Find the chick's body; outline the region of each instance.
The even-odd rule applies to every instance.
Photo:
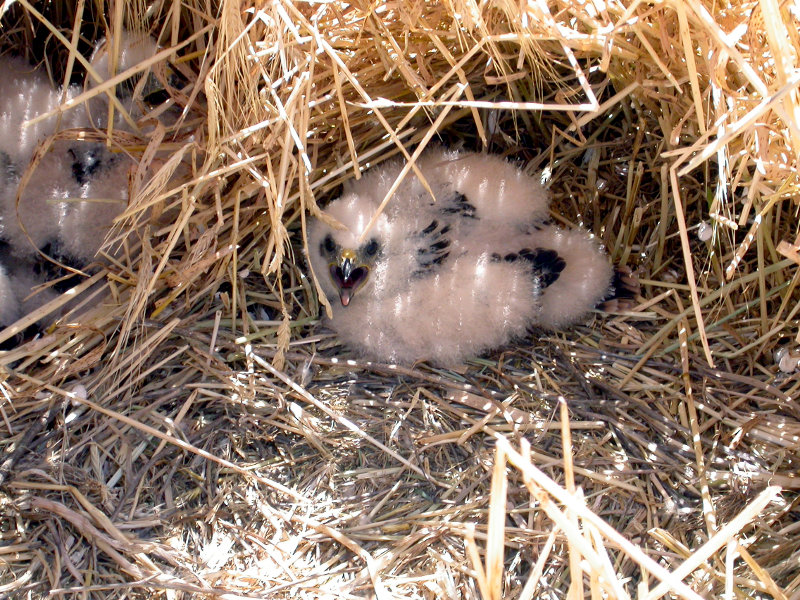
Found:
[[[115,218],[127,206],[129,173],[137,163],[117,146],[108,149],[104,143],[91,141],[74,131],[68,134],[56,135],[65,130],[89,129],[108,125],[109,101],[105,94],[99,94],[87,103],[60,110],[61,103],[74,99],[81,91],[80,85],[56,89],[43,70],[35,68],[20,58],[0,57],[0,306],[0,329],[57,296],[57,292],[51,288],[32,293],[39,286],[55,276],[47,270],[50,262],[39,253],[51,255],[62,261],[83,267],[95,258]],[[152,56],[158,50],[155,41],[146,36],[124,33],[120,42],[116,72],[122,72]],[[91,58],[92,70],[103,80],[112,77],[109,43],[102,39]],[[132,96],[134,81],[126,81],[113,90],[123,109],[135,119],[143,115]],[[127,130],[128,124],[116,110],[114,130]],[[98,83],[90,77],[87,84],[90,88]]]
[[[408,363],[425,358],[437,364],[451,364],[499,346],[526,333],[530,326],[559,327],[577,320],[597,304],[609,291],[612,268],[596,242],[583,230],[566,231],[545,223],[550,199],[540,183],[498,157],[472,153],[437,150],[424,154],[416,164],[433,193],[433,198],[416,174],[408,173],[370,231],[367,226],[404,166],[399,161],[371,170],[324,211],[345,228],[339,229],[318,218],[311,226],[309,236],[310,262],[333,309],[330,325],[342,341],[366,357],[392,362]]]
[[[82,110],[75,109],[41,118],[57,109],[63,99],[70,100],[79,92],[74,86],[60,91],[53,87],[45,73],[29,65],[21,59],[12,57],[0,57],[0,185],[0,239],[9,242],[16,254],[30,255],[57,236],[59,221],[65,209],[57,203],[71,194],[73,186],[70,170],[61,155],[67,153],[67,143],[62,141],[53,142],[51,150],[42,156],[35,172],[28,182],[17,203],[18,186],[38,145],[55,132],[57,125],[64,129],[86,126],[87,121]]]

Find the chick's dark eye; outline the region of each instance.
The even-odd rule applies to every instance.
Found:
[[[364,246],[364,254],[370,257],[375,256],[378,252],[380,248],[379,244],[377,240],[373,238]]]
[[[331,235],[329,233],[323,240],[321,246],[324,254],[330,254],[334,252],[336,248],[336,245]]]

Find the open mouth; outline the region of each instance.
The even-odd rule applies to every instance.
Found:
[[[365,267],[360,267],[350,270],[346,277],[340,266],[333,264],[330,267],[330,275],[336,285],[339,289],[340,299],[343,306],[348,306],[355,291],[363,284],[367,277],[369,270]]]

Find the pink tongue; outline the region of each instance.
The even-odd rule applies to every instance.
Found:
[[[351,298],[351,293],[349,289],[342,288],[340,291],[340,298],[342,306],[348,306]]]

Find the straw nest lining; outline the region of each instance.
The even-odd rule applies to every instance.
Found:
[[[612,597],[718,597],[727,592],[753,597],[797,597],[800,591],[797,503],[798,438],[797,374],[772,360],[779,346],[791,360],[796,342],[798,234],[791,200],[797,192],[797,35],[787,8],[768,0],[755,3],[535,3],[524,14],[510,4],[435,3],[238,5],[156,2],[100,16],[49,3],[46,16],[20,1],[3,16],[2,43],[46,62],[59,82],[77,18],[82,19],[80,51],[128,23],[146,23],[190,83],[174,101],[187,108],[180,133],[128,141],[147,166],[115,235],[129,234],[129,224],[146,218],[135,243],[78,288],[86,312],[3,356],[2,569],[2,594],[61,597],[244,596],[559,597],[567,593]],[[315,322],[320,308],[301,256],[305,217],[359,169],[436,138],[473,148],[484,147],[549,173],[558,221],[585,224],[603,238],[616,262],[636,269],[644,287],[638,308],[471,362],[458,372],[345,363],[347,352]],[[178,159],[186,177],[169,178]]]

